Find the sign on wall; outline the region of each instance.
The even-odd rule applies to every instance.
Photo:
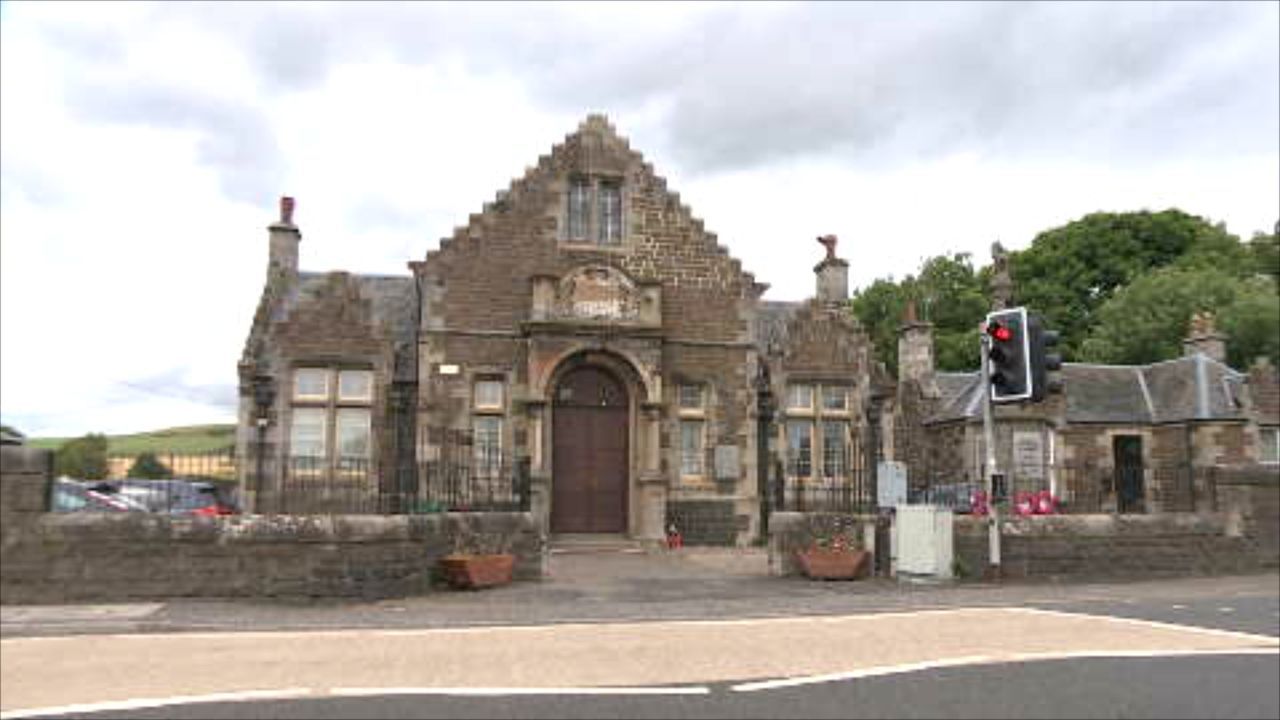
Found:
[[[1045,467],[1044,438],[1041,432],[1015,431],[1013,435],[1013,454],[1014,476],[1019,479],[1044,482],[1046,476]]]
[[[907,471],[905,463],[898,461],[880,461],[877,466],[877,505],[882,508],[894,507],[907,502]]]

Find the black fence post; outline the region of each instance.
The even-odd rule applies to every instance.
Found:
[[[516,475],[517,475],[517,488],[519,508],[522,512],[529,512],[531,509],[531,458],[528,456],[523,456],[518,459]]]

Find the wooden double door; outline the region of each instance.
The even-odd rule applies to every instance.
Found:
[[[565,374],[557,386],[553,403],[553,430],[551,531],[557,533],[623,533],[627,531],[629,405],[625,386],[605,370],[588,366],[574,369]]]

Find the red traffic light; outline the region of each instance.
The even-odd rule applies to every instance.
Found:
[[[996,340],[1002,342],[1012,341],[1013,335],[1012,329],[997,322],[989,325],[987,330],[988,334]]]

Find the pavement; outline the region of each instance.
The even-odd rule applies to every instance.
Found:
[[[769,577],[766,552],[760,548],[686,548],[675,551],[615,551],[554,553],[549,557],[547,578],[477,591],[440,591],[421,596],[368,601],[321,599],[306,601],[178,598],[157,602],[61,605],[0,606],[0,637],[205,631],[288,631],[385,628],[415,629],[584,623],[790,617],[967,607],[1084,607],[1167,597],[1218,597],[1225,593],[1257,597],[1280,596],[1280,577],[1274,574],[1100,583],[1055,583],[1033,582],[909,583],[880,577],[849,582],[815,582],[799,577]]]

